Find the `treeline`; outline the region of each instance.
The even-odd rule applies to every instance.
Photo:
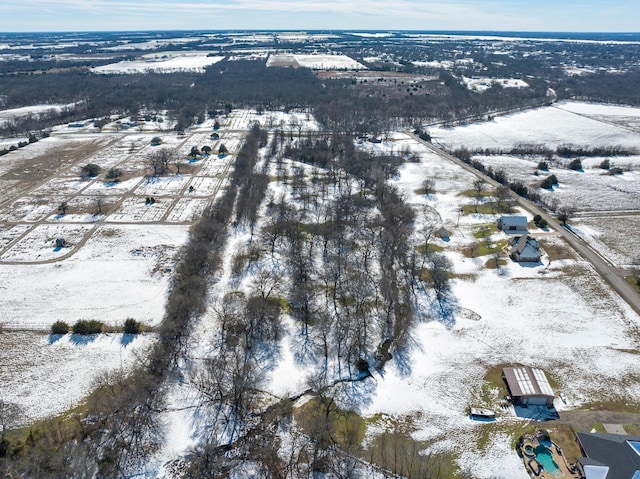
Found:
[[[620,146],[604,146],[582,147],[571,145],[561,145],[554,149],[550,148],[546,145],[542,144],[518,144],[510,148],[476,148],[472,149],[466,148],[457,149],[452,152],[457,157],[466,161],[474,155],[491,156],[502,155],[506,156],[537,157],[551,158],[555,156],[563,158],[590,157],[619,157],[632,156],[638,154],[637,150],[625,148]]]
[[[640,82],[640,72],[635,68],[627,71],[612,73],[602,72],[577,76],[571,76],[558,82],[558,87],[557,91],[559,99],[572,99],[630,105],[640,105],[640,90],[636,87]]]

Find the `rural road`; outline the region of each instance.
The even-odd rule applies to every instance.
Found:
[[[549,227],[557,231],[580,256],[591,264],[596,272],[606,281],[633,310],[640,316],[640,294],[622,277],[618,273],[616,267],[607,261],[581,238],[567,228],[561,225],[556,218],[552,216],[544,210],[530,201],[510,191],[511,196],[522,207],[534,215],[538,214],[547,221]],[[456,164],[496,188],[503,185],[429,142],[423,140],[411,132],[406,133],[440,157]],[[629,326],[636,330],[640,330],[640,324],[630,321]]]

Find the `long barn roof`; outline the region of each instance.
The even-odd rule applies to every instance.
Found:
[[[526,366],[521,367],[503,368],[503,374],[507,383],[512,396],[544,396],[554,398],[554,393],[544,372],[539,369]]]

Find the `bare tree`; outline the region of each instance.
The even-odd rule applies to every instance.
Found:
[[[21,420],[24,420],[24,414],[21,408],[16,404],[11,402],[7,402],[0,399],[0,423],[1,431],[0,440],[5,441],[7,432],[19,426]]]
[[[435,182],[433,179],[427,178],[423,180],[422,184],[422,188],[425,196],[429,196],[435,193]]]
[[[510,212],[512,200],[511,191],[507,186],[501,185],[496,190],[497,206],[497,213],[508,213]]]
[[[572,218],[575,213],[575,209],[574,207],[569,205],[564,205],[566,206],[562,206],[558,209],[558,213],[557,216],[558,220],[562,222],[563,226],[566,226],[567,222],[568,221]]]
[[[100,195],[96,195],[93,199],[94,211],[94,216],[96,216],[102,214],[105,208],[105,202],[104,197]]]
[[[150,172],[152,177],[157,177],[165,174],[168,172],[169,166],[173,158],[173,152],[167,148],[163,148],[152,155],[148,157],[146,162],[147,168]]]

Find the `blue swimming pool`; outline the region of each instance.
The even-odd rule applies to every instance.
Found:
[[[536,456],[535,457],[538,462],[543,468],[545,472],[557,476],[562,476],[562,473],[559,468],[557,464],[553,459],[552,453],[546,446],[542,445],[538,445],[534,450]]]

